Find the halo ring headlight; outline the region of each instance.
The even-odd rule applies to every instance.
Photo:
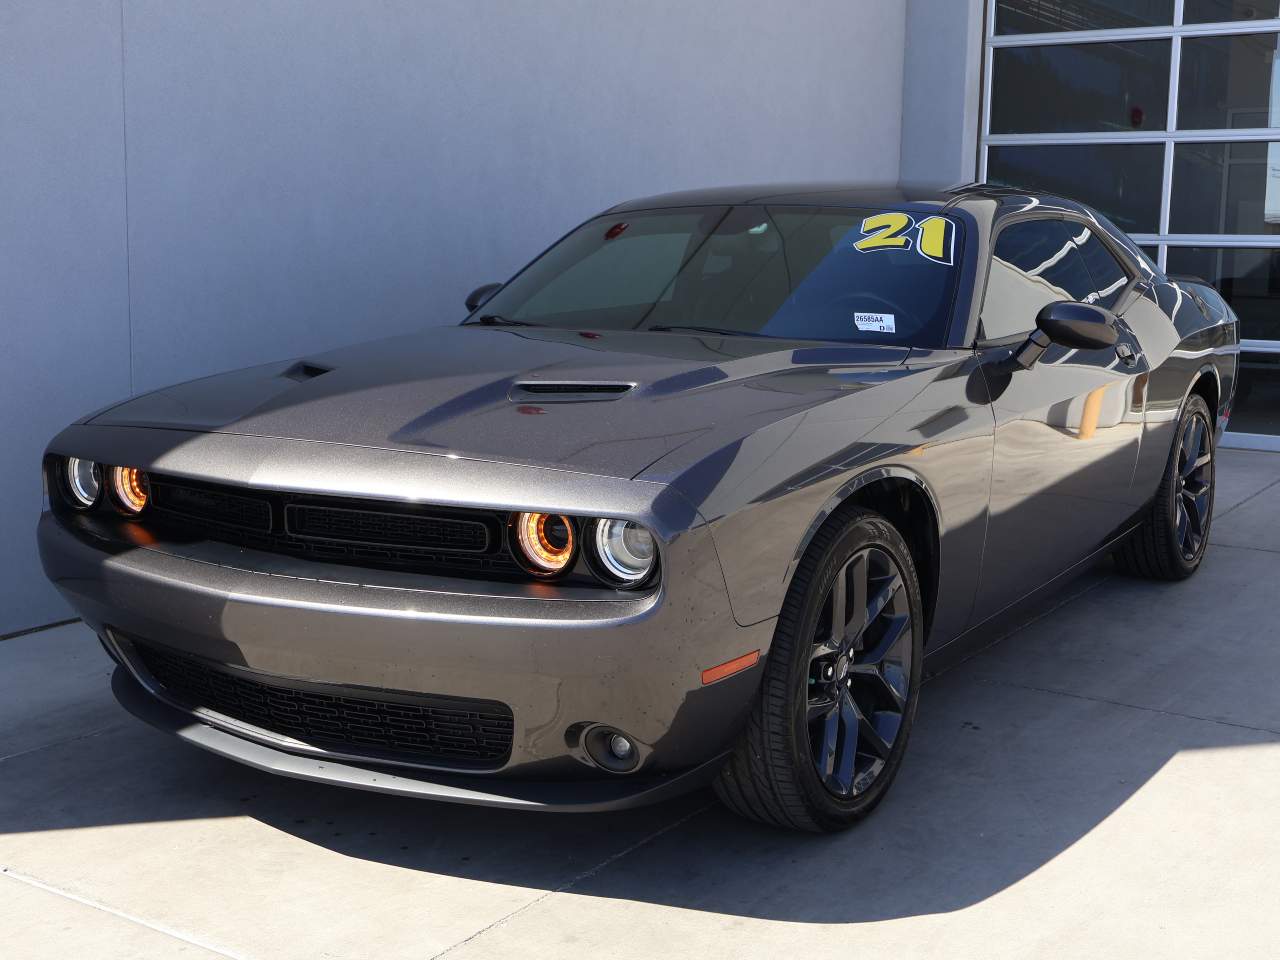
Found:
[[[98,502],[102,488],[102,476],[100,467],[95,461],[73,457],[67,457],[64,463],[64,478],[71,505],[80,510],[90,509]]]
[[[112,486],[118,504],[127,514],[138,515],[149,503],[149,487],[146,473],[136,468],[117,466],[112,469]]]
[[[655,567],[657,556],[656,544],[652,535],[647,529],[634,521],[611,519],[600,519],[595,523],[594,536],[595,555],[604,571],[608,576],[625,585],[635,585],[649,577]]]
[[[532,512],[523,512],[515,515],[512,522],[518,549],[531,572],[544,576],[550,576],[560,573],[569,568],[574,555],[576,544],[573,524],[569,518],[563,515]]]

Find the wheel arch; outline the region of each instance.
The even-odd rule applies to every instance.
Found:
[[[829,524],[838,523],[848,510],[859,507],[880,513],[897,529],[907,543],[919,580],[925,616],[926,644],[938,598],[940,568],[941,515],[935,494],[920,475],[905,467],[887,465],[871,469],[850,480],[828,499],[807,528],[797,547],[787,570],[788,588],[800,561],[819,531]]]
[[[1191,380],[1183,400],[1183,407],[1192,394],[1201,395],[1209,408],[1212,422],[1216,425],[1218,419],[1221,400],[1221,391],[1220,374],[1216,366],[1210,362],[1202,366]]]

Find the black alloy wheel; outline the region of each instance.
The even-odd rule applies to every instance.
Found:
[[[1197,413],[1186,419],[1180,435],[1177,459],[1176,500],[1176,535],[1184,560],[1194,561],[1200,552],[1208,533],[1213,491],[1214,467],[1210,428],[1206,418]]]
[[[872,546],[856,552],[838,572],[824,601],[823,612],[812,646],[806,686],[808,735],[815,770],[827,789],[840,798],[865,792],[884,768],[900,730],[910,690],[912,617],[902,574],[892,557],[883,549]]]
[[[1215,484],[1215,459],[1213,417],[1204,399],[1193,393],[1188,399],[1178,422],[1164,476],[1142,524],[1115,551],[1117,566],[1127,573],[1155,579],[1180,580],[1190,576],[1197,570],[1206,552],[1213,515]]]
[[[835,513],[813,538],[792,579],[764,667],[759,694],[739,740],[715,783],[717,794],[734,812],[769,824],[816,832],[844,829],[868,814],[883,798],[900,767],[915,714],[922,677],[924,621],[922,598],[912,554],[902,536],[882,515],[851,506]]]

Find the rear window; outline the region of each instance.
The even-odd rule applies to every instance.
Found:
[[[956,289],[963,235],[961,223],[947,216],[893,209],[741,205],[634,212],[591,220],[547,252],[485,304],[481,312],[536,325],[578,329],[686,332],[690,327],[746,336],[932,346],[945,343]]]

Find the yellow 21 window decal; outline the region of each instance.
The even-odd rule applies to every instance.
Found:
[[[952,265],[954,256],[955,226],[953,222],[943,217],[932,216],[917,223],[918,239],[917,250],[921,255],[931,260],[947,265]]]
[[[915,223],[909,215],[895,211],[878,214],[868,217],[862,222],[861,231],[864,235],[863,239],[854,243],[854,247],[861,252],[867,252],[884,249],[912,249],[912,239],[908,234],[914,229]]]
[[[926,259],[945,265],[954,264],[955,224],[941,216],[931,216],[917,223],[910,215],[897,210],[868,216],[861,224],[862,239],[853,244],[855,249],[863,253],[879,250],[915,250]]]

